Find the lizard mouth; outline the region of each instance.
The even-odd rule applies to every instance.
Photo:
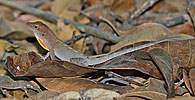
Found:
[[[40,45],[45,49],[49,51],[49,50],[48,48],[45,44],[40,38],[35,35],[36,38]]]

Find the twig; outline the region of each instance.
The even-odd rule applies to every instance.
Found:
[[[87,34],[80,34],[74,37],[74,41],[77,41],[85,37],[90,36]],[[69,45],[70,44],[72,43],[72,38],[68,39],[64,41],[63,42]]]
[[[129,83],[129,82],[122,80],[121,80],[117,78],[106,78],[100,81],[100,82],[104,84],[108,81],[113,81],[123,84],[128,85]]]
[[[103,31],[96,28],[85,25],[69,20],[62,18],[59,17],[45,12],[31,7],[22,5],[8,0],[0,0],[0,4],[10,7],[10,8],[14,8],[26,13],[31,14],[38,17],[50,22],[54,23],[55,24],[56,24],[58,19],[64,19],[64,23],[67,24],[71,24],[77,28],[79,30],[83,32],[85,32],[91,35],[105,40],[110,41],[114,43],[116,43],[120,41],[120,37],[118,37],[110,33],[106,32]]]
[[[124,77],[120,75],[113,72],[106,72],[104,73],[113,78],[116,78],[120,80],[128,82],[130,84],[134,84],[138,86],[144,86],[144,84],[142,83],[137,82],[132,79],[129,77]]]
[[[195,29],[195,23],[192,17],[193,17],[194,13],[193,14],[195,6],[195,2],[193,2],[189,0],[187,2],[187,13],[189,16],[192,23],[194,27],[194,31]],[[190,11],[193,10],[192,12]],[[192,7],[192,8],[191,9],[191,7]]]
[[[38,7],[42,5],[46,0],[41,0],[39,1],[38,1],[34,3],[29,5],[29,6],[37,8]]]
[[[107,4],[99,6],[98,6],[91,9],[85,9],[84,11],[85,13],[98,10],[102,9],[102,10],[106,8],[106,7],[110,7],[110,5],[105,5]]]
[[[114,25],[107,19],[101,16],[100,15],[99,19],[105,22],[114,30],[118,37],[119,35],[120,37],[120,33]]]
[[[132,21],[139,17],[141,15],[145,12],[150,8],[154,6],[157,2],[162,1],[160,0],[147,0],[142,6],[141,8],[136,10],[128,19],[123,22],[123,24],[117,29],[123,30],[127,30],[133,27],[132,26],[132,25],[128,23],[132,23]]]
[[[75,34],[76,36],[76,31],[73,31],[72,38],[71,48],[75,43],[75,36],[76,38]]]
[[[187,20],[184,16],[178,16],[180,17],[175,17],[171,19],[164,22],[158,22],[158,23],[163,25],[167,27],[171,27],[181,24],[185,23]]]
[[[136,18],[137,18],[147,10],[152,7],[158,2],[161,0],[149,0],[147,1],[143,4],[141,8],[136,10],[127,21],[130,23],[130,22]]]

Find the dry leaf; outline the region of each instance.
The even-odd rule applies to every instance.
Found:
[[[59,93],[51,91],[46,90],[44,91],[43,91],[35,95],[30,96],[29,98],[33,99],[34,100],[47,100],[52,98],[58,95],[59,95]]]
[[[79,35],[80,33],[74,26],[70,24],[68,25],[64,25],[63,21],[64,20],[60,19],[57,21],[57,25],[58,33],[55,35],[61,40],[66,40],[72,38],[73,34],[74,30],[76,34],[74,35]],[[73,44],[73,48],[81,52],[83,52],[82,48],[83,49],[84,48],[82,44],[83,44],[83,39],[82,39],[78,41],[75,41],[77,42]]]
[[[161,49],[157,48],[150,50],[149,53],[152,58],[160,71],[162,74],[164,78],[167,85],[168,95],[167,97],[170,98],[175,96],[174,83],[173,68],[172,59],[171,61],[171,56],[165,51]]]
[[[5,51],[9,51],[10,47],[11,48],[16,46],[10,43],[5,40],[1,40],[0,38],[0,58],[1,60],[3,56],[5,52]]]
[[[87,0],[87,2],[90,6],[84,10],[83,11],[84,15],[90,19],[98,23],[100,22],[100,18],[98,17],[103,16],[108,12],[109,11],[107,10],[111,8],[107,5],[111,5],[113,1],[111,0],[94,0],[96,1],[92,0]]]
[[[148,99],[155,100],[157,98],[161,100],[166,100],[166,91],[163,85],[163,82],[159,80],[150,78],[149,81],[148,87],[139,87],[135,89],[128,93],[122,95],[118,97],[119,99],[122,98],[133,99],[130,97],[134,97]]]
[[[1,33],[0,36],[2,37],[13,31],[14,31],[14,27],[2,18],[0,16],[0,29]]]
[[[111,4],[112,2],[112,0],[86,0],[87,3],[89,3],[89,5],[94,7],[95,6],[100,6],[106,4]]]
[[[191,1],[189,1],[188,10],[189,13],[192,18],[193,22],[195,22],[195,4],[193,0]],[[195,23],[193,23],[194,24],[195,26]]]
[[[195,98],[195,97],[185,96],[177,96],[174,98],[169,98],[166,100],[194,100]]]
[[[81,66],[68,62],[62,61],[53,60],[51,61],[46,61],[40,62],[30,67],[26,72],[27,73],[23,73],[19,75],[16,76],[27,76],[44,77],[73,77],[80,76],[84,74],[96,71],[98,70],[92,68]]]
[[[129,10],[133,11],[134,10],[134,6],[135,2],[134,0],[114,0],[113,5],[112,3],[111,11],[112,11],[116,14],[118,14],[116,15],[126,12],[124,11],[129,11]]]
[[[175,90],[175,95],[182,96],[183,94],[188,92],[189,91],[185,88],[181,86],[178,86]]]
[[[34,52],[30,52],[28,53],[24,53],[20,55],[14,56],[8,56],[5,63],[5,69],[6,69],[14,76],[20,75],[26,73],[31,66],[39,62],[44,61],[39,57],[41,56],[39,56]]]
[[[70,91],[82,91],[94,88],[101,88],[110,89],[110,90],[116,87],[114,86],[109,85],[105,85],[97,83],[96,83],[90,80],[81,78],[76,78],[77,77],[73,78],[36,78],[42,86],[43,86],[47,89],[51,91],[60,92],[60,93]]]
[[[20,80],[16,81],[15,81],[8,76],[6,75],[2,76],[0,76],[0,88],[11,89],[21,89],[25,91],[27,93],[28,93],[27,90],[27,89],[31,89],[37,91],[38,92],[42,91],[40,89],[36,87],[29,83],[30,82]]]
[[[183,24],[177,25],[170,28],[171,30],[172,31],[176,33],[180,34],[180,33],[189,35],[194,36],[195,36],[195,32],[194,28],[193,23],[192,23],[190,18],[189,15],[185,14],[184,17],[184,18],[188,21]]]
[[[170,54],[173,62],[174,74],[174,79],[176,80],[178,77],[178,70],[179,68],[183,68],[187,70],[192,69],[190,68],[194,68],[195,64],[195,48],[194,50],[195,44],[195,39],[187,39],[185,40],[171,41],[160,43],[150,47],[139,50],[140,51],[144,51],[142,52],[148,51],[154,48],[160,48],[164,50]],[[147,42],[142,42],[134,44],[135,47],[143,44],[144,43],[149,43]]]
[[[187,72],[184,68],[183,71],[183,79],[186,87],[192,95],[193,92],[190,84],[190,81],[188,77]]]
[[[0,17],[0,29],[1,33],[0,35],[1,37],[5,37],[7,38],[20,40],[22,39],[26,39],[28,37],[32,37],[33,35],[34,34],[30,34],[28,33],[32,33],[27,27],[25,23],[23,22],[17,22],[17,21],[15,22],[7,21]]]
[[[175,13],[179,11],[177,7],[177,6],[175,6],[173,2],[168,0],[164,0],[160,2],[156,5],[149,11],[153,12],[162,13],[167,13],[165,14],[170,13]],[[178,5],[178,3],[176,4]]]
[[[9,8],[1,5],[0,8],[0,12],[1,10],[0,15],[0,20],[3,19],[9,20],[13,20],[14,18],[13,12],[12,9]]]
[[[38,48],[34,46],[35,45],[25,40],[15,41],[17,40],[13,41],[13,44],[18,46],[19,47],[13,49],[15,50],[17,54],[20,54],[25,53],[31,51],[38,52]]]
[[[70,20],[74,20],[74,17],[78,16],[81,9],[81,1],[79,0],[71,0],[71,2],[68,0],[55,0],[53,3],[51,8],[53,13],[57,16],[65,18]],[[72,11],[69,9],[74,9],[78,11]]]
[[[87,98],[85,99],[90,98],[93,100],[113,100],[111,99],[116,98],[121,94],[119,94],[114,91],[103,89],[99,88],[96,88],[88,90],[82,95],[85,95],[83,96]]]
[[[182,37],[178,39],[184,39],[188,38],[187,39],[193,38],[195,37],[183,34],[179,34],[171,32],[169,29],[164,26],[160,24],[154,23],[146,23],[136,27],[135,31],[134,31],[128,35],[124,35],[123,37],[124,37],[120,42],[113,46],[112,45],[111,52],[113,52],[119,49],[128,45],[130,45],[138,42],[145,41],[156,41],[170,37],[175,37],[179,36]]]
[[[187,70],[193,68],[195,65],[195,49],[194,51],[195,45],[195,40],[193,39],[191,40],[187,40],[179,41],[169,42],[168,46],[169,44],[168,48],[166,47],[167,48],[166,51],[168,50],[168,53],[171,55],[174,66],[174,76],[177,76],[177,72],[179,67],[183,68]]]
[[[59,95],[54,97],[53,99],[56,100],[77,100],[81,99],[80,93],[76,91],[71,91],[63,93],[62,93]]]
[[[195,68],[191,68],[193,69],[190,69],[189,73],[190,81],[191,85],[190,85],[192,89],[194,95],[195,97]]]
[[[120,63],[115,65],[109,64],[105,66],[101,66],[101,67],[97,69],[101,69],[108,70],[115,71],[115,72],[120,74],[121,75],[129,76],[132,75],[141,75],[139,74],[143,75],[141,73],[154,77],[160,79],[162,79],[162,77],[160,73],[159,72],[159,71],[153,63],[154,62],[149,61],[135,62],[127,62],[123,61],[123,58],[121,62],[119,60],[117,61],[114,60],[113,62],[115,62]],[[121,59],[120,57],[119,59]]]

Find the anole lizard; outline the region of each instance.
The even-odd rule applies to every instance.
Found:
[[[29,28],[29,29],[33,31],[34,34],[41,46],[47,50],[49,50],[51,58],[54,59],[55,59],[55,56],[64,61],[66,61],[81,65],[83,65],[87,66],[99,64],[109,60],[127,53],[142,49],[148,47],[162,42],[171,40],[179,37],[173,37],[157,41],[139,46],[131,48],[130,48],[120,51],[103,56],[102,56],[98,58],[93,58],[86,56],[72,48],[64,43],[59,39],[56,36],[49,27],[40,21],[36,21],[38,22],[27,22],[27,24],[26,24]]]

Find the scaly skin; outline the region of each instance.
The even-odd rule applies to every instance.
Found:
[[[54,60],[55,58],[55,56],[64,61],[72,62],[73,63],[86,66],[99,64],[109,60],[127,53],[142,49],[148,47],[162,42],[171,40],[179,37],[174,37],[161,40],[150,43],[135,47],[126,49],[121,51],[110,54],[97,58],[93,58],[86,56],[67,45],[57,38],[56,36],[48,26],[43,23],[39,21],[36,22],[27,22],[27,24],[26,25],[30,28],[28,29],[32,30],[35,35],[41,46],[47,50],[49,50],[51,58]]]
[[[50,54],[52,58],[52,59],[56,59],[55,58],[54,54],[55,55],[62,60],[65,61],[71,62],[71,59],[74,58],[78,58],[85,59],[85,56],[69,46],[64,43],[56,37],[56,36],[49,27],[42,23],[43,22],[38,21],[36,22],[27,22],[27,24],[26,24],[30,29],[31,30],[32,30],[35,35],[41,46],[47,50],[49,50]]]

